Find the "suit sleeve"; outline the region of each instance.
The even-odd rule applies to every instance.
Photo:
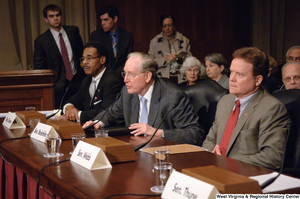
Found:
[[[197,121],[198,119],[197,115],[193,113],[193,110],[189,102],[189,100],[186,94],[182,92],[179,92],[177,96],[175,98],[175,104],[177,104],[175,108],[171,111],[169,116],[166,119],[170,121],[174,124],[175,128],[176,129],[163,129],[164,131],[164,139],[165,139],[180,143],[186,143],[201,146],[204,139],[204,131],[203,129]]]
[[[43,47],[43,45],[39,38],[37,38],[34,42],[34,69],[46,69],[46,63],[45,65],[46,59],[46,53]]]

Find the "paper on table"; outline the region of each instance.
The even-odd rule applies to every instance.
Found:
[[[170,154],[186,153],[191,152],[205,151],[207,150],[203,148],[198,146],[187,144],[179,144],[177,145],[168,145],[167,147],[171,148],[170,149]],[[153,155],[154,153],[154,148],[159,148],[159,146],[157,147],[145,148],[139,149],[142,151]]]
[[[262,189],[263,193],[267,193],[289,189],[300,187],[300,179],[295,178],[291,177],[281,174],[275,181],[264,189],[263,190]],[[248,177],[250,178],[258,181],[260,185],[269,179],[278,175],[278,172],[273,172],[273,173],[256,176]]]

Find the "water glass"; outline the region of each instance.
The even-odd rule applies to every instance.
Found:
[[[157,193],[162,193],[172,171],[172,163],[164,162],[162,163],[154,163],[153,165],[154,167],[153,171],[155,174],[156,182],[156,186],[151,187],[151,191]]]
[[[95,138],[100,137],[108,137],[108,130],[96,130],[94,131],[95,135]]]
[[[85,140],[86,135],[83,133],[74,133],[76,134],[71,134],[71,135],[73,150],[75,150],[75,149],[77,145],[80,140],[83,141]],[[71,152],[69,153],[71,154],[73,153],[73,151]]]
[[[170,148],[168,147],[163,146],[163,147],[154,148],[154,151],[155,163],[161,164],[164,163],[168,163],[169,161],[170,152]]]
[[[44,154],[44,157],[48,157],[49,158],[54,157],[58,157],[63,156],[63,154],[58,152],[60,151],[59,150],[61,143],[62,142],[60,137],[57,137],[47,136],[46,140],[46,144],[48,152],[47,154]]]
[[[29,119],[30,133],[28,135],[30,136],[33,131],[37,125],[40,121],[40,118],[32,118],[30,119]]]

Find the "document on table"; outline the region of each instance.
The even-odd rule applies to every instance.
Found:
[[[291,177],[281,174],[275,181],[264,189],[263,190],[262,189],[263,193],[267,193],[285,190],[288,189],[297,188],[295,187],[300,187],[300,179]],[[273,172],[273,173],[256,176],[248,177],[250,178],[258,181],[260,185],[269,179],[278,175],[278,172]]]

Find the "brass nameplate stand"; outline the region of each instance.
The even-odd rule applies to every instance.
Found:
[[[262,193],[262,191],[257,181],[251,179],[247,177],[227,170],[212,165],[210,166],[199,167],[184,169],[182,169],[182,173],[190,176],[210,184],[215,186],[219,191],[220,193],[227,194],[231,193],[232,194],[258,194]]]
[[[110,162],[111,163],[124,162],[137,160],[138,159],[136,154],[131,144],[111,137],[99,137],[97,138],[86,138],[85,141],[86,142],[102,149],[105,153]]]

